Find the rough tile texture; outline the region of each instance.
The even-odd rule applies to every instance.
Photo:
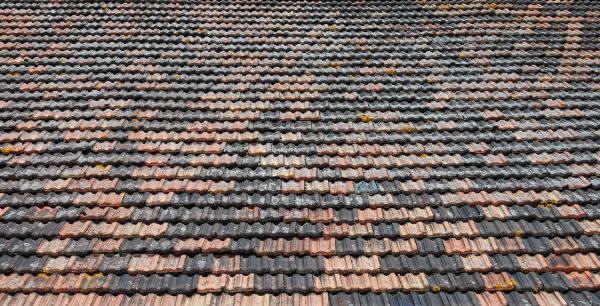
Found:
[[[420,1],[204,3],[200,1],[121,3],[3,1],[0,5],[0,305],[313,305],[318,306],[427,305],[486,306],[509,305],[599,305],[600,273],[600,50],[599,46],[600,6],[596,1]]]

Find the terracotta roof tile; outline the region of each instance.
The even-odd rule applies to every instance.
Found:
[[[447,305],[597,305],[600,267],[599,185],[600,155],[597,102],[600,93],[593,69],[598,66],[595,3],[522,1],[490,3],[369,2],[283,3],[222,3],[188,0],[175,3],[50,3],[3,3],[4,41],[0,42],[1,60],[5,64],[0,97],[0,305]]]

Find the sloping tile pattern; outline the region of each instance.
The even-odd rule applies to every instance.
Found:
[[[118,3],[96,2],[0,2],[0,281],[0,305],[461,305],[600,305],[600,47],[600,5],[595,1],[405,1],[241,2],[236,4],[197,1]]]

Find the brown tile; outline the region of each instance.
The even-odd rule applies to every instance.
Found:
[[[253,292],[254,288],[254,274],[245,275],[238,274],[229,277],[226,284],[225,289],[226,292],[234,293],[243,292]]]
[[[228,251],[229,248],[232,242],[232,238],[227,238],[222,240],[220,239],[204,240],[201,246],[203,252],[212,253],[224,252]]]
[[[166,231],[169,225],[168,223],[164,223],[160,224],[156,223],[151,223],[153,224],[145,225],[145,224],[140,227],[139,233],[139,237],[142,238],[158,238],[162,236]]]
[[[176,254],[181,254],[198,253],[200,252],[205,240],[206,239],[202,238],[200,239],[178,239],[175,244],[173,248],[173,253]]]
[[[86,206],[80,215],[80,220],[103,220],[105,216],[108,211],[108,208],[96,207],[87,207]]]
[[[334,238],[305,238],[305,244],[306,242],[308,247],[310,255],[330,256],[335,255],[336,251],[335,247],[335,243],[336,243]]]
[[[287,194],[292,193],[303,193],[305,189],[304,185],[304,181],[298,181],[300,182],[294,181],[288,181],[282,183],[282,192]]]
[[[119,207],[117,208],[110,208],[107,213],[105,217],[105,221],[110,223],[115,222],[125,222],[130,220],[131,216],[134,211],[135,207],[129,207],[127,208],[123,207]]]
[[[224,289],[227,284],[228,276],[224,275],[217,276],[215,275],[210,275],[206,276],[200,276],[197,291],[199,293],[205,293],[220,292]]]
[[[504,296],[504,294],[500,292],[496,292],[492,293],[488,292],[482,292],[484,293],[480,293],[476,294],[478,300],[481,306],[508,306],[508,303]]]
[[[534,294],[535,299],[539,306],[568,306],[568,303],[567,303],[559,292],[540,292]]]
[[[186,192],[204,193],[208,192],[209,188],[212,183],[212,181],[202,181],[199,180],[195,181],[189,181],[186,186]]]
[[[94,245],[92,251],[93,253],[100,254],[104,253],[105,254],[118,253],[121,245],[122,245],[123,241],[123,239],[111,239],[101,240],[99,239]]]
[[[147,197],[146,201],[146,205],[149,206],[160,206],[167,205],[171,204],[171,200],[174,194],[173,192],[168,192],[170,193],[163,193],[151,194]]]
[[[87,237],[102,238],[110,238],[117,229],[118,227],[118,223],[111,223],[101,222],[99,223],[92,223],[85,232],[85,236]]]
[[[488,255],[483,254],[481,255],[466,255],[461,258],[465,271],[469,273],[474,272],[486,272],[491,270],[492,264]]]
[[[400,281],[401,287],[406,290],[413,292],[422,292],[429,291],[429,285],[427,277],[424,273],[414,274],[408,274],[398,276]]]
[[[541,254],[534,255],[530,255],[526,254],[526,255],[517,256],[517,260],[522,271],[527,272],[542,272],[547,270],[548,268],[545,258]]]
[[[52,273],[63,273],[67,271],[68,271],[68,267],[70,263],[70,257],[60,256],[59,257],[53,258],[49,258],[46,262],[43,269],[43,272],[47,274]]]
[[[578,272],[564,273],[565,277],[570,281],[571,287],[575,290],[582,291],[597,290],[600,286],[600,277],[597,273],[593,273],[589,271],[583,271],[582,273]]]
[[[161,256],[157,266],[157,271],[160,273],[179,273],[183,272],[186,257],[185,255],[177,256],[171,255],[166,256]]]
[[[65,238],[72,238],[79,237],[83,236],[92,223],[91,221],[76,221],[72,223],[65,223],[62,227],[59,232],[59,237],[64,239]]]
[[[38,247],[36,251],[37,254],[44,255],[57,256],[62,254],[70,243],[71,243],[71,239],[56,239],[54,240],[44,240]]]
[[[500,273],[488,273],[480,274],[484,282],[484,289],[487,291],[510,291],[514,289],[516,285],[516,281],[510,277],[509,273],[504,272]]]
[[[128,273],[135,274],[143,274],[154,273],[158,272],[160,257],[160,255],[152,255],[142,254],[140,255],[135,255],[130,258],[129,264],[127,269]]]
[[[71,257],[68,266],[69,272],[76,273],[93,273],[97,272],[101,262],[104,258],[104,255],[100,254],[101,255],[97,255],[93,254],[95,255],[91,255],[83,257]]]

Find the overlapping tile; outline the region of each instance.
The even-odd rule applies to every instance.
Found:
[[[478,305],[600,305],[600,177],[598,49],[598,5],[592,1],[398,2],[207,2],[190,0],[173,3],[8,2],[0,4],[0,58],[3,62],[0,95],[0,305]]]

